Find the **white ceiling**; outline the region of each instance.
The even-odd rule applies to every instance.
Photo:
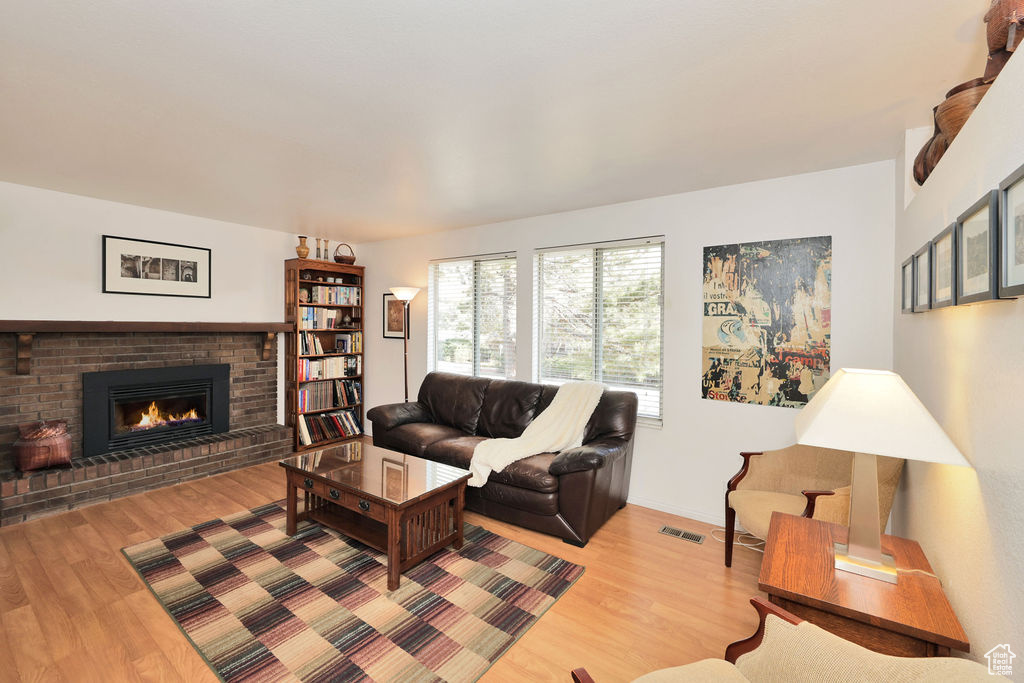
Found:
[[[303,231],[359,242],[598,205],[892,158],[906,128],[930,125],[931,109],[950,86],[981,74],[986,51],[982,18],[989,0],[762,0],[754,2],[679,0],[130,0],[0,0],[0,180],[295,232]]]

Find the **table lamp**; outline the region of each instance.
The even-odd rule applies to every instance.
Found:
[[[893,583],[897,583],[897,570],[891,557],[881,552],[876,455],[962,466],[971,466],[929,412],[899,375],[888,371],[856,369],[839,369],[813,397],[796,418],[797,443],[807,445],[854,452],[850,507],[848,544],[835,544],[835,568]]]
[[[403,320],[406,328],[403,335],[404,349],[404,378],[405,402],[408,402],[408,363],[409,315],[408,311],[410,302],[420,290],[420,288],[412,287],[393,287],[389,289],[395,298],[403,302]]]

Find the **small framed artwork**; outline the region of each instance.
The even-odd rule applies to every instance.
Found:
[[[1021,166],[1000,184],[999,239],[999,296],[1007,298],[1024,295],[1024,166]]]
[[[929,242],[916,252],[913,257],[914,291],[914,297],[913,312],[919,312],[931,310],[931,271],[930,260],[931,243]]]
[[[161,242],[104,235],[102,263],[103,275],[103,293],[110,293],[207,298],[211,298],[211,249]]]
[[[409,320],[408,309],[403,301],[398,299],[391,293],[384,293],[383,298],[383,337],[388,338],[409,338]]]
[[[901,309],[902,313],[913,313],[914,297],[913,299],[914,291],[913,258],[909,258],[901,265],[901,280],[902,284],[901,295]]]
[[[936,309],[955,305],[955,271],[956,267],[955,250],[955,223],[948,227],[932,240],[931,258],[932,264],[931,289],[931,308]]]
[[[956,242],[955,249],[957,257],[955,298],[958,305],[998,299],[998,243],[997,239],[998,191],[991,191],[981,198],[959,217],[956,223]]]
[[[403,503],[408,496],[407,463],[384,458],[382,462],[382,497],[392,502]]]

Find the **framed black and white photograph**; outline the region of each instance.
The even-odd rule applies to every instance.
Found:
[[[205,298],[211,298],[211,249],[156,241],[135,239],[103,235],[103,293],[111,293]]]
[[[1000,184],[999,221],[999,283],[998,292],[1000,297],[1012,297],[1024,295],[1024,166],[1021,166]]]
[[[403,301],[395,297],[391,292],[383,294],[383,337],[388,338],[409,338],[409,321],[408,310]]]
[[[913,257],[910,257],[901,265],[901,280],[902,284],[901,293],[901,313],[913,313],[914,297]]]
[[[956,300],[957,304],[967,304],[996,299],[998,295],[997,240],[998,192],[993,190],[987,193],[959,217],[956,224]]]
[[[930,261],[931,243],[929,242],[916,252],[913,257],[914,295],[913,312],[923,312],[931,309],[931,270]]]
[[[932,241],[931,257],[932,265],[931,288],[931,308],[936,309],[955,305],[955,272],[956,268],[955,249],[955,222],[937,235]]]

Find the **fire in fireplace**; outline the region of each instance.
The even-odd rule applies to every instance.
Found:
[[[222,364],[90,373],[83,374],[83,456],[191,438],[202,435],[228,431],[229,365]]]

